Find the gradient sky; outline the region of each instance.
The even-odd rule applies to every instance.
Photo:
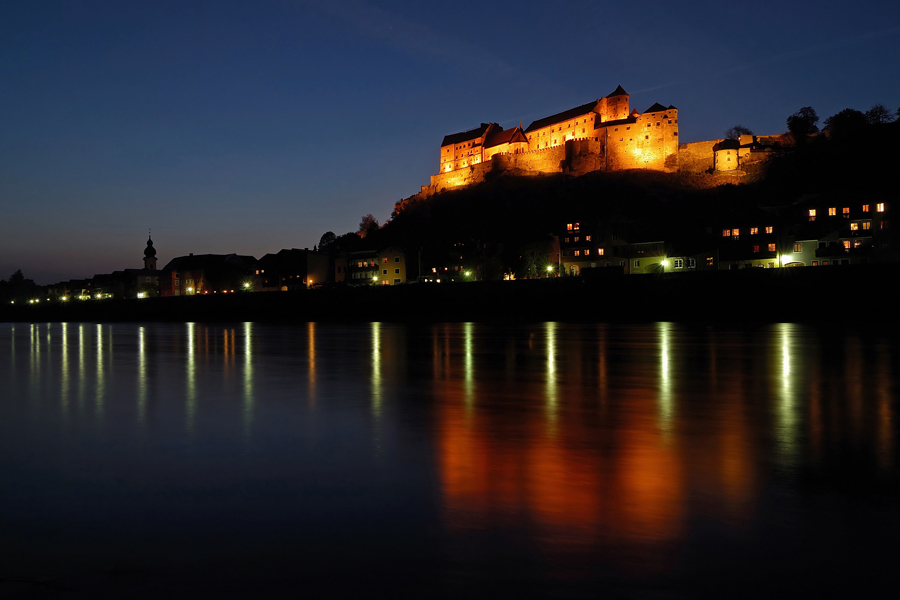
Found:
[[[288,247],[312,247],[325,231],[355,232],[361,216],[370,212],[384,222],[397,199],[416,193],[437,169],[441,137],[493,120],[508,128],[608,95],[620,84],[630,93],[632,107],[644,111],[655,102],[679,107],[681,142],[717,138],[731,125],[743,124],[757,133],[783,133],[787,115],[811,105],[823,119],[847,107],[865,110],[879,102],[894,111],[900,102],[900,2],[654,2],[483,2],[234,1],[124,2],[7,0],[0,2],[0,279],[18,269],[42,284],[141,266],[147,230],[151,228],[161,265],[187,252],[261,255]]]

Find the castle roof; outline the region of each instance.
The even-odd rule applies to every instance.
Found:
[[[740,142],[737,140],[730,139],[726,139],[718,143],[713,146],[713,151],[736,149],[740,149]]]
[[[606,121],[602,122],[598,121],[595,124],[595,129],[605,128],[607,127],[621,125],[626,124],[624,125],[632,124],[636,122],[636,117],[630,116],[622,119]]]
[[[628,93],[623,89],[621,85],[618,85],[616,89],[612,93],[605,97],[607,98],[624,95],[628,96]]]
[[[657,102],[658,103],[654,103],[650,108],[643,112],[647,113],[662,112],[668,110],[666,107]]]
[[[497,131],[492,131],[485,140],[484,147],[488,148],[500,145],[506,143],[510,143],[523,142],[527,143],[527,139],[519,126],[517,126],[512,129]]]
[[[597,105],[599,104],[599,100],[595,100],[586,104],[537,120],[531,123],[525,132],[529,132],[549,126],[558,122],[565,121],[592,112],[596,112]]]
[[[441,147],[466,142],[480,138],[485,135],[486,132],[495,128],[502,129],[497,123],[482,123],[478,128],[458,133],[445,136],[441,144]]]

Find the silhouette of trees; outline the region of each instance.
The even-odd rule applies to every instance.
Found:
[[[805,136],[818,132],[817,122],[820,120],[815,111],[812,107],[803,107],[797,112],[787,118],[787,128],[797,141],[802,140]]]
[[[318,249],[320,252],[329,253],[333,246],[336,239],[335,235],[332,231],[328,231],[322,235],[318,244]]]
[[[750,129],[741,125],[735,125],[725,131],[725,135],[726,139],[736,140],[740,139],[741,135],[752,135],[753,133]]]
[[[358,232],[359,237],[364,238],[379,229],[379,221],[370,213],[362,217],[359,227]]]
[[[866,122],[870,125],[880,125],[892,122],[894,119],[889,110],[882,104],[874,104],[865,114]]]
[[[828,118],[824,122],[824,128],[831,132],[832,137],[838,138],[859,133],[866,128],[867,122],[866,115],[859,111],[854,109],[847,108]]]

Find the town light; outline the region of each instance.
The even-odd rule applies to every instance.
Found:
[[[547,268],[548,273],[553,271],[553,267],[552,265],[548,265]]]
[[[665,259],[661,261],[661,265],[664,267],[668,266],[668,260]]]
[[[59,299],[62,301],[67,301],[68,299],[68,297],[66,296],[64,296]]]
[[[146,293],[144,292],[140,292],[137,294],[137,298],[141,299],[146,297]]]
[[[471,272],[470,271],[466,271],[465,274],[466,278],[467,277],[471,276]]]

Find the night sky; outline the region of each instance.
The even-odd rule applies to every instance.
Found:
[[[141,266],[147,230],[151,228],[161,265],[187,252],[261,255],[292,247],[313,247],[325,231],[355,232],[361,216],[370,212],[384,222],[397,200],[417,192],[437,169],[441,137],[493,120],[509,128],[610,94],[620,83],[631,95],[631,107],[643,111],[656,102],[679,107],[681,142],[720,138],[728,127],[741,123],[759,134],[784,133],[786,117],[803,106],[813,106],[822,120],[846,107],[864,110],[879,102],[894,111],[900,102],[900,3],[892,2],[598,2],[300,2],[187,2],[0,1],[0,279],[18,269],[42,284]]]

